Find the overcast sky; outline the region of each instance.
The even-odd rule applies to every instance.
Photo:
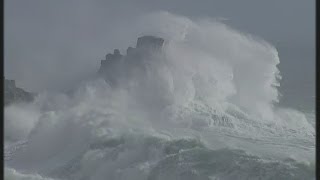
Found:
[[[106,53],[114,48],[126,48],[125,43],[131,42],[137,38],[124,34],[121,40],[112,35],[117,31],[121,31],[121,25],[131,21],[135,17],[154,11],[163,10],[192,18],[223,18],[225,23],[238,30],[259,36],[272,44],[278,49],[280,58],[280,68],[283,78],[281,82],[283,91],[295,96],[303,94],[314,94],[315,74],[315,11],[314,0],[268,0],[262,1],[250,0],[131,0],[28,0],[5,0],[4,5],[5,17],[5,77],[11,79],[16,79],[18,85],[32,91],[39,91],[59,86],[59,83],[69,83],[75,77],[67,77],[75,63],[81,64],[82,68],[75,69],[73,74],[88,74],[98,67],[100,60]],[[65,81],[57,81],[60,79],[64,77]]]

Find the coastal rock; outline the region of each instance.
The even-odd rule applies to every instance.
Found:
[[[26,91],[21,88],[16,87],[15,81],[13,80],[9,80],[5,79],[4,82],[4,106],[9,105],[13,103],[25,102],[29,102],[33,101],[34,97],[34,94],[31,93]]]
[[[147,48],[156,49],[160,49],[162,48],[164,43],[164,39],[158,37],[152,36],[143,36],[138,38],[136,48]]]
[[[119,83],[120,79],[129,79],[133,71],[137,72],[138,71],[143,71],[145,65],[145,61],[149,61],[151,60],[150,56],[154,54],[161,53],[162,48],[164,44],[164,39],[158,37],[152,36],[142,36],[137,39],[137,43],[135,48],[129,46],[126,52],[126,55],[121,55],[119,49],[114,49],[113,54],[109,53],[106,56],[105,60],[101,60],[101,65],[97,73],[104,78],[110,85],[115,86]]]

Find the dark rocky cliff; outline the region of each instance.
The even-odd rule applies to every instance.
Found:
[[[4,79],[4,106],[9,105],[13,103],[24,102],[29,102],[33,101],[35,95],[22,89],[17,87],[14,80],[10,80]]]
[[[106,59],[101,61],[100,70],[99,68],[98,74],[104,78],[110,85],[116,86],[121,80],[130,78],[133,71],[137,72],[143,72],[144,70],[145,62],[151,60],[150,56],[158,53],[162,50],[164,43],[164,39],[158,37],[152,36],[143,36],[138,38],[137,43],[135,48],[129,46],[126,52],[126,55],[121,55],[119,50],[115,49],[113,54],[110,53],[106,55]]]

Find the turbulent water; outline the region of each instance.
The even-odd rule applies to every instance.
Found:
[[[154,53],[142,64],[144,71],[135,71],[117,87],[111,87],[106,81],[98,79],[82,82],[76,89],[75,93],[71,95],[60,93],[41,92],[32,103],[10,105],[5,108],[5,179],[67,179],[154,180],[180,180],[269,179],[315,179],[315,139],[314,116],[305,114],[296,110],[277,106],[279,95],[277,88],[281,77],[277,66],[280,62],[277,51],[273,46],[260,39],[234,30],[220,22],[209,20],[195,20],[162,12],[149,15],[141,19],[141,32],[165,38],[165,44],[161,53]]]

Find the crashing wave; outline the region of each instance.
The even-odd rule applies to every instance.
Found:
[[[40,93],[31,104],[6,107],[5,112],[5,122],[21,122],[17,120],[23,115],[25,121],[19,124],[12,123],[5,130],[6,137],[17,142],[27,139],[27,143],[14,144],[6,146],[6,166],[22,174],[36,173],[44,177],[59,179],[144,179],[148,180],[165,179],[296,179],[314,179],[315,130],[304,114],[295,110],[276,107],[278,96],[277,86],[280,76],[277,66],[280,62],[275,48],[268,43],[251,36],[240,33],[219,22],[205,21],[194,21],[167,13],[155,13],[143,18],[137,23],[139,32],[155,35],[139,38],[136,48],[128,48],[126,55],[121,55],[119,51],[107,55],[106,60],[101,61],[100,77],[93,81],[84,82],[72,95],[44,93]],[[15,134],[24,122],[28,126],[23,133]],[[155,45],[149,46],[154,39]]]

